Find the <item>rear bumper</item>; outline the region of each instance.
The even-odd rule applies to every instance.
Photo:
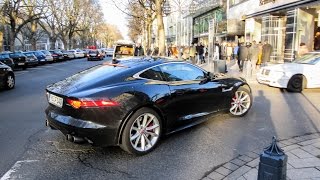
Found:
[[[106,125],[98,124],[90,121],[78,119],[72,118],[74,117],[59,114],[47,109],[46,112],[46,117],[50,126],[61,131],[64,135],[69,134],[83,138],[92,141],[92,145],[97,146],[110,146],[117,145],[118,143],[118,130],[120,126],[120,124],[119,123],[119,127],[115,127]]]

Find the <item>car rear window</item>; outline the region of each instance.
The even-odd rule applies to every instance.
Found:
[[[124,55],[133,56],[134,52],[134,50],[133,45],[119,45],[115,47],[117,48],[116,49],[115,51],[116,55]]]
[[[13,57],[19,57],[24,56],[22,53],[18,52],[14,53],[11,53],[10,56]]]

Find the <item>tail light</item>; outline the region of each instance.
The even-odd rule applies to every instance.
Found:
[[[109,107],[116,106],[120,105],[116,102],[105,99],[73,99],[67,98],[66,100],[67,104],[68,104],[74,108],[74,109],[85,108],[89,108],[104,107]]]

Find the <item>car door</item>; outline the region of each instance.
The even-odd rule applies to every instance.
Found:
[[[159,66],[167,81],[170,91],[171,97],[170,101],[167,106],[166,110],[168,111],[169,119],[172,119],[172,121],[168,122],[168,125],[174,128],[177,128],[187,126],[190,124],[195,123],[203,117],[212,113],[219,111],[220,105],[225,103],[226,99],[223,95],[222,88],[222,82],[219,80],[206,80],[206,72],[195,66],[187,63],[172,62],[165,64]]]

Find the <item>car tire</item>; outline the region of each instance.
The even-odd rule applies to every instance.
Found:
[[[162,128],[162,124],[160,116],[153,110],[149,108],[141,108],[134,113],[129,119],[126,125],[122,134],[120,147],[125,151],[131,154],[138,155],[144,155],[150,152],[155,148],[159,141],[161,136]]]
[[[229,110],[230,115],[235,116],[241,117],[247,114],[249,111],[252,105],[253,99],[252,95],[249,89],[243,86],[240,86],[235,92],[231,101],[231,106]]]
[[[4,82],[5,86],[5,89],[10,90],[8,89],[13,89],[15,86],[15,80],[14,75],[10,74],[8,74],[5,79],[5,84]]]
[[[306,80],[304,76],[302,75],[295,75],[291,77],[289,81],[287,86],[287,90],[290,92],[302,92],[306,87]]]

